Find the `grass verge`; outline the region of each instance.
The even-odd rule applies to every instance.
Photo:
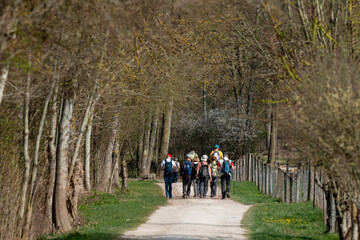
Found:
[[[155,182],[143,181],[129,181],[129,189],[124,192],[119,190],[114,194],[97,193],[95,192],[91,195],[83,198],[79,207],[79,212],[81,217],[84,222],[84,226],[77,230],[61,236],[48,236],[41,239],[75,240],[90,239],[118,239],[121,234],[128,230],[134,229],[147,220],[148,216],[160,206],[166,204],[166,200],[162,195],[161,189]]]
[[[272,198],[260,192],[254,183],[250,182],[234,182],[232,186],[232,198],[244,204],[255,204],[245,215],[242,223],[245,228],[249,230],[249,238],[259,240],[275,239],[278,240],[287,239],[332,240],[336,240],[340,238],[335,234],[325,234],[326,227],[323,223],[323,216],[322,211],[318,208],[313,208],[312,202],[293,203],[289,204],[283,203],[280,200]]]

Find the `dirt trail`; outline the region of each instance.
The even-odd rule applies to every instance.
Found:
[[[119,239],[248,239],[245,235],[246,231],[242,228],[240,223],[244,214],[251,206],[241,204],[230,199],[222,200],[220,198],[192,199],[182,199],[182,183],[173,184],[173,192],[174,198],[170,200],[168,205],[161,207],[152,214],[146,223],[141,225],[134,231],[127,232]],[[160,185],[164,190],[164,183]]]

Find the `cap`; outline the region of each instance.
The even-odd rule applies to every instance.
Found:
[[[222,158],[226,161],[229,161],[229,158],[227,157]]]
[[[167,158],[171,158],[171,154],[167,154]]]
[[[219,148],[219,145],[215,145],[215,148]]]
[[[203,155],[201,158],[202,161],[207,161],[208,157],[207,155]]]
[[[178,158],[175,157],[174,160],[177,161],[178,161]]]
[[[190,154],[186,154],[185,158],[186,157],[187,158],[191,158]]]

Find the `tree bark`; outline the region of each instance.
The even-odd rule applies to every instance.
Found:
[[[31,162],[29,154],[29,114],[30,92],[30,86],[31,76],[29,72],[27,78],[26,83],[26,87],[24,103],[24,140],[23,144],[24,158],[25,167],[20,200],[19,215],[19,229],[22,229],[24,218],[26,201],[27,197],[26,198],[28,188],[28,184],[30,173],[30,166]]]
[[[169,144],[170,138],[171,125],[173,108],[173,99],[171,98],[165,115],[164,124],[164,129],[162,141],[161,146],[160,155],[160,159],[165,159],[165,158],[168,153]]]
[[[111,182],[112,164],[112,154],[114,149],[114,145],[117,132],[118,119],[116,117],[112,124],[111,132],[104,160],[103,168],[100,174],[99,185],[98,183],[97,190],[99,191],[106,192],[109,190],[109,186]]]
[[[34,156],[32,172],[28,203],[26,220],[25,223],[23,231],[23,239],[27,239],[31,236],[29,236],[31,220],[33,211],[33,201],[35,193],[36,186],[36,182],[38,167],[39,152],[40,148],[42,134],[45,121],[47,113],[49,103],[55,87],[56,81],[52,81],[52,85],[48,94],[45,100],[45,101],[40,121],[37,135],[35,145]]]
[[[73,155],[69,171],[68,181],[69,183],[72,176],[75,164],[78,157],[78,155],[82,139],[88,123],[89,123],[89,119],[91,115],[91,111],[93,102],[93,97],[91,96],[87,105],[84,117],[80,128]]]
[[[146,172],[149,173],[150,173],[152,160],[153,160],[154,151],[156,139],[158,126],[158,116],[159,110],[156,110],[156,111],[153,117],[151,132],[149,149],[149,153],[147,161],[147,165]]]
[[[146,175],[150,173],[148,172],[147,171],[148,159],[149,153],[150,141],[151,123],[151,118],[149,115],[146,119],[144,136],[143,147],[143,151],[141,163],[141,175]]]
[[[71,230],[71,221],[67,204],[67,194],[68,164],[68,155],[72,115],[73,113],[73,105],[74,103],[73,96],[68,96],[68,95],[64,97],[60,123],[59,126],[59,131],[57,151],[56,181],[55,185],[54,206],[55,210],[56,226],[60,232],[67,232]]]
[[[251,118],[252,114],[252,108],[253,94],[254,80],[252,76],[249,81],[248,98],[246,113],[247,117],[248,117],[247,122],[247,128],[250,129],[252,124]]]
[[[85,187],[88,192],[91,188],[90,175],[90,170],[91,152],[91,143],[92,125],[92,112],[89,119],[89,123],[86,130],[84,151],[85,153],[84,172],[85,178]]]
[[[273,163],[275,159],[276,154],[277,140],[277,111],[276,106],[273,106],[272,110],[271,119],[271,132],[270,145],[268,153],[268,159],[267,163]]]
[[[118,139],[115,143],[113,155],[113,162],[114,166],[113,179],[116,187],[119,188],[121,187],[119,175],[120,175],[120,168],[119,164],[120,158],[119,160],[120,150],[120,145]],[[122,149],[124,147],[123,145]]]
[[[127,150],[125,143],[124,143],[120,153],[121,168],[122,184],[121,188],[124,189],[126,189],[128,186],[127,182],[128,178],[128,172],[127,163],[125,155]]]
[[[8,65],[3,67],[2,68],[0,72],[0,106],[3,98],[3,95],[5,87],[8,77],[9,70],[9,66]]]
[[[49,176],[49,180],[47,188],[46,205],[46,214],[49,224],[50,228],[50,232],[54,231],[53,227],[55,220],[54,222],[53,215],[53,197],[55,181],[56,171],[56,147],[55,143],[57,128],[57,103],[58,85],[56,85],[55,90],[55,92],[52,101],[52,114],[50,128],[50,134],[48,143],[49,147],[50,157]]]

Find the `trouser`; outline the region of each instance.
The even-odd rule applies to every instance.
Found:
[[[172,188],[173,174],[164,174],[165,187],[166,197],[168,198],[172,198]]]
[[[179,172],[174,172],[173,175],[174,175],[173,179],[173,183],[177,183],[179,180]]]
[[[183,178],[183,194],[189,196],[190,196],[191,186],[191,176],[184,175]]]
[[[221,184],[222,196],[225,196],[226,193],[230,193],[230,176],[231,178],[230,174],[223,174],[221,177]],[[225,189],[225,185],[226,183],[226,187]]]
[[[199,196],[200,184],[200,180],[198,179],[193,179],[194,196],[194,197]]]
[[[200,196],[202,197],[206,196],[208,189],[208,185],[209,179],[207,178],[200,178]]]
[[[212,177],[212,180],[210,184],[211,190],[211,196],[216,196],[217,190],[218,181],[219,177]]]

